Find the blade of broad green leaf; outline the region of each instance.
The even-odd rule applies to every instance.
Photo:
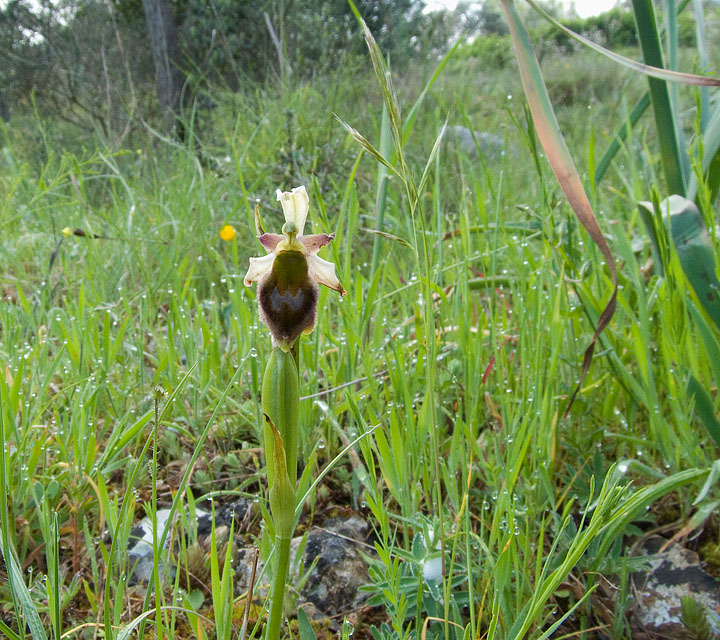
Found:
[[[672,106],[666,81],[649,76],[648,81],[653,108],[660,151],[668,192],[675,194],[686,195],[687,176],[685,169],[687,160],[683,161],[678,135],[678,127]],[[652,0],[632,0],[632,4],[639,37],[645,63],[658,68],[664,67],[662,52]]]
[[[663,0],[664,16],[664,33],[667,45],[669,71],[677,72],[679,68],[678,55],[679,46],[678,41],[678,20],[679,10],[676,4],[676,0]],[[683,128],[676,119],[677,125],[676,131],[680,153],[680,159],[683,164],[683,173],[687,183],[690,173],[690,165]],[[680,105],[679,88],[677,83],[671,83],[668,88],[673,114],[680,115]]]
[[[532,0],[525,0],[548,21],[565,34],[619,64],[636,72],[661,80],[698,86],[720,86],[720,79],[711,77],[665,69],[662,64],[657,66],[653,64],[638,62],[605,48],[582,35],[570,29],[551,16]]]
[[[709,69],[709,60],[705,25],[704,10],[702,0],[693,0],[693,9],[695,13],[696,41],[698,60],[699,67],[703,70]],[[700,89],[701,101],[701,132],[705,131],[709,121],[709,90],[706,86]]]
[[[607,263],[612,278],[613,290],[609,300],[599,317],[597,326],[584,355],[578,383],[570,398],[564,413],[567,415],[589,369],[597,340],[609,323],[615,312],[618,284],[616,266],[610,249],[600,229],[567,146],[562,135],[549,98],[541,72],[527,33],[512,0],[503,0],[502,4],[509,26],[523,85],[537,134],[558,181],[570,205],[581,223],[600,250]]]
[[[663,11],[665,18],[665,27],[664,32],[669,61],[669,68],[672,70],[677,70],[678,37],[678,32],[677,9],[675,0],[663,0]]]
[[[720,422],[715,415],[714,410],[713,401],[701,383],[690,373],[687,386],[687,390],[689,398],[694,398],[695,406],[695,412],[707,430],[716,445],[720,447]]]
[[[662,213],[669,218],[671,236],[683,271],[704,308],[720,331],[720,282],[717,277],[713,245],[701,214],[693,202],[680,196],[672,195],[660,204]]]
[[[39,614],[28,589],[24,582],[21,568],[18,561],[15,556],[15,550],[3,531],[1,543],[3,557],[7,570],[8,582],[15,598],[17,598],[20,610],[24,617],[24,621],[30,632],[33,640],[47,640]]]
[[[383,163],[379,163],[377,177],[377,186],[375,212],[375,229],[381,233],[384,229],[384,218],[387,200],[388,178],[388,169]],[[380,144],[380,154],[384,157],[389,158],[392,152],[389,127],[389,121],[387,107],[383,102],[383,107],[381,119]],[[380,250],[380,237],[375,237],[373,244],[373,249],[371,265],[371,274],[375,273],[378,267]]]
[[[613,139],[610,145],[598,164],[594,178],[594,183],[596,187],[604,176],[612,161],[626,139],[628,134],[628,123],[624,123]],[[629,118],[629,124],[632,128],[650,105],[650,95],[647,91],[637,103],[631,112]]]

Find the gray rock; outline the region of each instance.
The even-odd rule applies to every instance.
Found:
[[[132,527],[130,532],[127,552],[128,568],[128,581],[130,585],[144,584],[148,582],[153,570],[153,540],[152,523],[150,517],[146,517]],[[251,512],[251,502],[244,497],[233,503],[217,507],[215,513],[216,537],[221,528],[227,536],[231,522],[235,520],[235,531],[238,531],[247,520]],[[197,533],[198,539],[209,538],[212,526],[212,517],[211,512],[196,508],[197,526]],[[161,536],[170,515],[170,509],[166,508],[156,511],[157,536]],[[169,543],[171,536],[168,536],[160,561],[160,576],[164,578],[164,568],[169,565]],[[169,566],[169,572],[171,580],[174,576],[175,567]]]
[[[370,527],[358,515],[347,518],[332,518],[327,520],[322,528],[314,527],[308,532],[303,555],[302,565],[306,573],[302,576],[294,574],[288,584],[297,584],[302,577],[303,581],[300,587],[298,606],[312,605],[312,609],[330,617],[357,609],[368,597],[367,593],[360,591],[360,587],[369,583],[368,569],[361,552],[368,554],[374,553],[372,547],[364,544]],[[236,589],[240,594],[248,588],[256,551],[253,547],[238,550],[235,564],[236,576]],[[290,567],[297,569],[296,555],[303,537],[295,537],[291,544]],[[267,587],[258,590],[257,585],[254,591],[263,597],[267,592]],[[258,560],[257,576],[261,570],[263,561]]]
[[[641,553],[647,556],[650,567],[647,572],[633,574],[633,583],[637,593],[635,614],[638,623],[649,633],[676,637],[685,633],[685,628],[681,621],[681,599],[686,596],[692,596],[706,612],[710,627],[717,634],[720,630],[717,623],[717,615],[720,604],[720,583],[703,569],[696,553],[673,542],[660,554],[661,549],[668,541],[658,536],[653,536],[644,543]]]
[[[445,133],[446,141],[456,147],[470,157],[477,157],[478,153],[478,145],[481,153],[485,156],[496,158],[500,157],[504,152],[505,146],[503,138],[494,134],[487,132],[473,131],[467,127],[460,125],[454,125],[448,127]]]

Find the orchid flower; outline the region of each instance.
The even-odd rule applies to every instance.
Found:
[[[256,220],[259,240],[267,252],[266,256],[250,258],[250,265],[244,280],[246,287],[258,281],[258,301],[260,318],[272,334],[274,344],[284,351],[289,351],[300,335],[310,333],[315,326],[317,305],[320,283],[342,294],[346,293],[335,273],[335,265],[319,257],[316,253],[334,238],[334,234],[303,235],[309,208],[309,198],[303,185],[288,192],[277,191],[277,200],[281,203],[285,219],[281,234],[267,233],[263,230],[257,215]]]

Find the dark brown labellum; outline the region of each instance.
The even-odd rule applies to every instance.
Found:
[[[308,269],[306,257],[298,251],[282,251],[276,255],[271,271],[259,282],[258,293],[258,300],[261,319],[281,345],[290,347],[304,331],[312,328],[315,323],[318,294],[318,285],[308,277]]]

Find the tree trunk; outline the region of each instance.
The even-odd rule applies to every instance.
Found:
[[[183,92],[184,76],[179,67],[179,51],[177,40],[176,26],[170,0],[142,0],[148,30],[151,49],[155,70],[155,76],[159,102],[166,126],[170,130],[175,129],[182,139],[183,130],[182,123],[177,120]]]
[[[0,91],[0,119],[4,122],[8,122],[10,118],[10,103],[8,99],[8,91],[3,87]]]

